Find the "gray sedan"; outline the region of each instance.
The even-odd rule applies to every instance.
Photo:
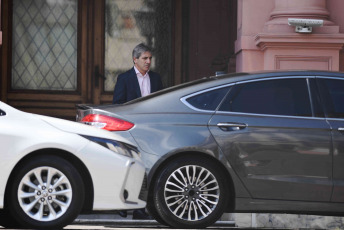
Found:
[[[262,212],[313,213],[331,215],[343,215],[344,209],[344,73],[309,71],[289,71],[291,72],[242,73],[211,77],[173,87],[121,105],[107,105],[97,106],[79,105],[77,119],[82,122],[115,132],[137,144],[149,173],[148,180],[149,193],[147,207],[152,216],[160,222],[178,228],[202,228],[210,225],[220,218],[224,212]]]

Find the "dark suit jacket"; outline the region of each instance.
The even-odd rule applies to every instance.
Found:
[[[118,76],[116,85],[114,90],[113,101],[114,104],[121,104],[140,97],[142,96],[141,93],[139,84],[136,73],[134,67],[133,68],[124,73],[123,73]],[[159,74],[152,71],[149,71],[150,82],[151,88],[151,93],[161,90],[163,87],[160,75]]]

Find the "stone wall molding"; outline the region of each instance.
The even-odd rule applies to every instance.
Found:
[[[303,49],[334,49],[339,51],[343,48],[344,44],[344,34],[332,34],[331,36],[323,34],[310,34],[308,35],[292,33],[294,34],[272,34],[266,33],[264,34],[259,34],[255,36],[255,42],[256,46],[260,48],[261,51],[264,51],[269,48],[296,49],[294,48]]]
[[[275,69],[278,70],[283,70],[290,69],[291,65],[294,69],[308,69],[308,66],[313,66],[315,62],[316,63],[319,69],[322,70],[326,70],[331,71],[332,69],[332,57],[330,56],[312,56],[298,55],[296,56],[282,55],[280,56],[276,56],[275,59]]]

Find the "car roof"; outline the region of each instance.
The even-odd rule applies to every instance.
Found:
[[[255,79],[266,78],[282,76],[329,76],[340,77],[344,77],[344,73],[340,72],[328,71],[306,70],[292,70],[288,71],[263,71],[240,73],[228,74],[217,76],[213,76],[208,78],[221,79],[226,79],[231,78],[232,82],[250,80]]]
[[[268,78],[275,77],[300,76],[328,76],[333,77],[344,78],[344,73],[342,72],[327,71],[307,70],[289,70],[287,71],[270,71],[244,72],[224,74],[223,75],[206,77],[196,80],[180,84],[175,86],[169,87],[144,97],[141,97],[123,104],[119,105],[115,104],[93,105],[78,105],[77,107],[80,109],[95,109],[112,111],[115,110],[118,112],[122,109],[122,105],[130,105],[135,104],[139,102],[148,101],[159,96],[168,96],[171,92],[175,96],[185,96],[204,89],[225,85],[242,81],[247,81],[251,80]]]
[[[249,72],[245,72],[225,74],[217,76],[204,77],[204,78],[184,83],[174,86],[165,89],[151,94],[147,96],[139,98],[124,104],[130,104],[149,99],[149,98],[154,97],[174,91],[181,90],[187,88],[193,88],[192,91],[197,91],[198,86],[199,89],[210,88],[217,86],[233,83],[241,81],[245,81],[259,79],[275,77],[298,76],[328,76],[335,77],[344,78],[344,73],[340,72],[328,71],[306,70],[293,70],[291,71],[271,71]]]

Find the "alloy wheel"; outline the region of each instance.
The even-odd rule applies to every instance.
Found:
[[[198,221],[205,218],[211,214],[218,204],[220,196],[220,189],[215,176],[210,171],[203,167],[194,165],[186,165],[175,170],[168,178],[165,185],[164,192],[165,201],[170,211],[177,217],[183,220],[190,221]]]
[[[60,171],[52,167],[37,167],[28,172],[21,180],[17,192],[19,204],[23,211],[31,218],[40,221],[52,221],[59,218],[66,212],[70,205],[72,200],[72,187],[70,182],[66,176]]]

